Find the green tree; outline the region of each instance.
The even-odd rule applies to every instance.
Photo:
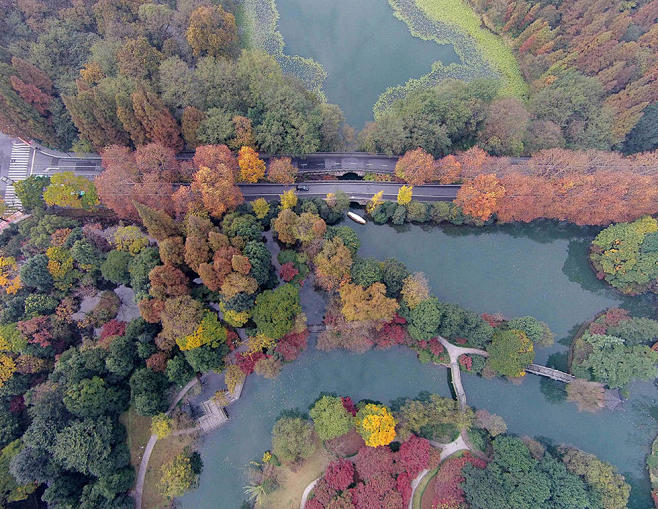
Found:
[[[94,377],[89,379],[85,379],[67,389],[63,399],[64,403],[69,411],[78,417],[83,418],[89,417],[94,418],[106,414],[118,413],[127,405],[127,394],[117,388],[108,385],[105,380],[99,377]]]
[[[178,236],[180,233],[180,229],[173,219],[165,212],[161,210],[157,210],[140,203],[133,203],[142,221],[150,236],[159,241],[166,239],[168,237]]]
[[[53,458],[67,469],[76,471],[86,475],[94,475],[98,476],[108,469],[112,470],[112,444],[116,441],[114,425],[109,417],[102,417],[94,419],[87,419],[74,421],[68,426],[57,433],[53,448]]]
[[[130,280],[129,265],[133,257],[129,252],[114,250],[108,253],[107,257],[100,267],[101,273],[105,279],[119,285],[123,284],[127,285],[130,284]]]
[[[548,325],[530,316],[524,316],[509,320],[506,326],[510,329],[522,330],[535,345],[544,346],[549,346],[553,344],[554,338],[552,333],[548,327]]]
[[[284,284],[274,290],[266,290],[257,297],[252,317],[260,333],[270,338],[279,339],[289,332],[293,326],[295,317],[301,312],[301,308],[299,294],[299,288],[290,284]]]
[[[15,183],[14,188],[15,186],[16,195],[20,200],[22,205],[26,210],[31,211],[38,208],[45,208],[46,204],[43,198],[44,191],[50,184],[50,177],[31,175],[26,179]]]
[[[136,358],[136,348],[134,342],[129,337],[123,336],[113,340],[109,347],[109,354],[105,360],[107,370],[111,373],[122,379],[128,377],[132,372],[135,366]]]
[[[167,403],[166,392],[168,385],[167,378],[161,373],[155,372],[147,368],[142,368],[134,372],[130,379],[131,395],[131,402],[138,414],[149,416],[158,414],[167,410]]]
[[[352,415],[346,410],[340,397],[337,397],[325,395],[315,402],[309,413],[313,421],[314,428],[319,437],[323,440],[329,440],[345,434],[354,428],[354,420]]]
[[[496,330],[493,335],[493,339],[487,350],[489,354],[487,361],[487,367],[501,375],[511,377],[525,376],[525,369],[534,359],[534,350],[532,342],[524,332],[520,330]]]
[[[607,334],[614,336],[620,337],[624,340],[626,345],[636,345],[652,343],[658,339],[658,321],[643,317],[634,317],[627,320],[623,320],[617,326],[608,327]]]
[[[316,448],[316,442],[312,424],[308,421],[298,417],[283,417],[276,422],[272,432],[272,450],[279,460],[288,463],[297,463],[307,458],[312,455]]]
[[[49,291],[53,286],[53,278],[48,269],[48,258],[44,254],[39,254],[27,260],[20,269],[20,279],[23,286],[30,288],[35,288],[41,291]]]
[[[128,270],[130,277],[130,285],[135,292],[135,296],[137,301],[145,298],[149,291],[150,287],[150,282],[149,275],[153,268],[160,264],[160,259],[157,248],[147,247],[129,261]]]
[[[382,263],[373,258],[363,258],[357,256],[354,260],[351,270],[351,274],[353,282],[367,288],[374,283],[381,282],[383,278]]]

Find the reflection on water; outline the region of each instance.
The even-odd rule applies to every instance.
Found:
[[[581,323],[606,307],[620,306],[649,312],[655,304],[650,298],[622,297],[594,277],[583,257],[596,231],[544,222],[535,231],[531,225],[497,226],[484,229],[455,227],[424,229],[409,225],[403,233],[385,226],[351,224],[359,234],[362,244],[360,255],[380,258],[397,257],[413,271],[424,271],[428,276],[434,292],[440,299],[461,304],[477,312],[501,312],[508,316],[532,315],[548,323],[559,340],[553,347],[538,350],[536,362],[564,368],[568,346],[564,339],[572,335]],[[239,507],[245,478],[243,467],[270,446],[270,429],[283,408],[296,408],[305,411],[322,390],[350,395],[356,400],[368,398],[385,402],[425,390],[450,396],[446,369],[420,364],[409,350],[400,348],[357,355],[341,352],[319,352],[311,346],[294,364],[285,366],[280,378],[272,381],[250,376],[241,400],[229,408],[231,420],[225,427],[205,438],[202,454],[205,466],[199,489],[182,499],[182,507],[193,509]],[[501,379],[488,380],[472,376],[462,377],[471,406],[485,408],[504,417],[511,433],[541,437],[545,443],[574,445],[614,464],[632,486],[630,508],[645,509],[651,505],[644,463],[651,441],[657,432],[656,387],[653,383],[635,383],[630,386],[631,398],[617,411],[604,410],[595,414],[577,411],[576,406],[565,401],[564,385],[528,374],[519,386]],[[305,313],[321,317],[323,300],[315,294],[310,309],[306,298]],[[310,297],[310,287],[304,286],[303,293]]]

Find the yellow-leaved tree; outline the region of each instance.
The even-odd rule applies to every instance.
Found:
[[[399,190],[397,197],[397,203],[401,205],[405,205],[411,202],[413,194],[413,186],[402,185]]]
[[[18,269],[18,265],[14,257],[0,257],[0,286],[4,289],[7,294],[15,294],[21,286],[19,273]]]
[[[395,427],[396,421],[388,408],[382,405],[372,404],[368,404],[359,410],[356,416],[356,428],[368,447],[375,447],[387,445],[395,439],[396,435]]]
[[[281,196],[281,205],[282,209],[292,209],[297,205],[298,199],[293,189],[286,190]]]
[[[253,212],[259,220],[260,219],[264,218],[268,213],[270,209],[270,206],[267,201],[263,198],[258,198],[251,203]]]
[[[366,212],[370,214],[377,208],[377,206],[383,202],[383,197],[384,191],[382,190],[373,195],[373,196],[367,204],[366,207]]]
[[[152,417],[151,426],[151,433],[156,435],[160,439],[167,437],[171,433],[172,429],[172,420],[169,416],[164,413],[161,413]]]
[[[240,170],[240,180],[244,182],[255,183],[264,178],[266,167],[265,162],[259,159],[259,154],[250,147],[244,146],[240,150],[238,156],[238,162]]]

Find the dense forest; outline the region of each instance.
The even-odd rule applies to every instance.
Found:
[[[326,104],[319,96],[304,89],[300,81],[284,75],[273,58],[256,51],[241,51],[233,5],[228,1],[219,6],[205,0],[180,1],[175,6],[137,1],[70,1],[2,2],[3,18],[0,23],[0,132],[38,140],[52,147],[82,151],[98,150],[113,144],[138,146],[153,140],[180,152],[185,146],[192,149],[199,143],[227,143],[233,147],[251,144],[266,152],[294,154],[341,149],[347,134],[342,114],[336,106]]]
[[[234,149],[247,145],[262,152],[296,154],[353,148],[354,137],[339,108],[304,87],[298,79],[284,75],[274,58],[244,47],[236,17],[240,11],[231,0],[216,5],[208,0],[184,0],[166,3],[110,0],[2,1],[4,15],[0,23],[0,131],[60,148],[96,152],[109,145],[139,146],[154,141],[178,151],[192,150],[199,144],[225,144]],[[503,35],[514,47],[531,92],[529,98],[500,97],[496,80],[467,83],[447,80],[436,88],[414,91],[377,116],[360,134],[359,149],[399,155],[419,146],[437,157],[478,145],[493,155],[524,155],[548,148],[622,150],[628,153],[653,150],[658,146],[657,61],[655,49],[657,7],[654,2],[623,2],[619,0],[552,2],[480,0],[474,4],[487,27]]]
[[[658,147],[658,132],[656,128],[658,116],[658,55],[655,50],[657,32],[658,5],[650,1],[627,2],[620,0],[586,1],[473,0],[473,4],[487,28],[503,36],[514,48],[523,74],[530,87],[529,98],[497,97],[497,89],[501,83],[489,82],[466,85],[462,82],[444,82],[436,88],[415,90],[383,112],[361,134],[360,145],[362,149],[397,154],[420,146],[435,156],[440,156],[478,144],[493,155],[515,155],[530,154],[545,148],[621,150],[628,153],[653,150]]]

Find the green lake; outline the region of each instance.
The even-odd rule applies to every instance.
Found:
[[[536,362],[565,368],[568,339],[578,326],[603,308],[621,306],[639,314],[655,313],[655,302],[647,298],[624,298],[596,279],[587,264],[587,246],[597,231],[550,223],[486,228],[454,227],[434,228],[377,226],[371,223],[364,226],[354,225],[362,241],[361,256],[394,257],[406,263],[410,270],[426,272],[435,294],[442,300],[459,303],[477,312],[500,312],[509,317],[530,314],[548,323],[557,338],[555,346],[537,351]],[[241,399],[229,408],[230,421],[219,430],[201,439],[201,450],[204,466],[199,488],[180,499],[181,507],[191,509],[240,508],[247,464],[270,448],[270,431],[281,410],[291,408],[307,409],[321,391],[350,395],[355,401],[365,398],[386,401],[403,396],[413,396],[424,390],[450,396],[446,368],[419,364],[414,353],[402,347],[360,355],[343,352],[322,352],[313,347],[314,340],[296,362],[285,366],[278,379],[271,381],[254,375],[248,379]],[[630,386],[631,396],[620,410],[582,413],[564,399],[563,385],[528,374],[520,386],[500,379],[489,380],[474,376],[463,376],[469,404],[504,416],[510,433],[534,436],[547,443],[574,445],[614,464],[632,486],[630,508],[647,509],[651,504],[644,460],[658,428],[656,408],[658,393],[653,383],[637,383]],[[303,289],[304,307],[311,323],[322,320],[324,299],[307,285]]]
[[[402,85],[411,78],[417,78],[431,71],[432,62],[439,61],[447,65],[460,60],[451,45],[442,45],[412,37],[406,24],[394,17],[392,9],[386,0],[275,0],[279,16],[279,31],[284,37],[286,54],[313,58],[324,67],[328,75],[324,88],[328,101],[341,107],[349,124],[360,130],[367,120],[372,120],[372,107],[382,93],[390,86]]]

